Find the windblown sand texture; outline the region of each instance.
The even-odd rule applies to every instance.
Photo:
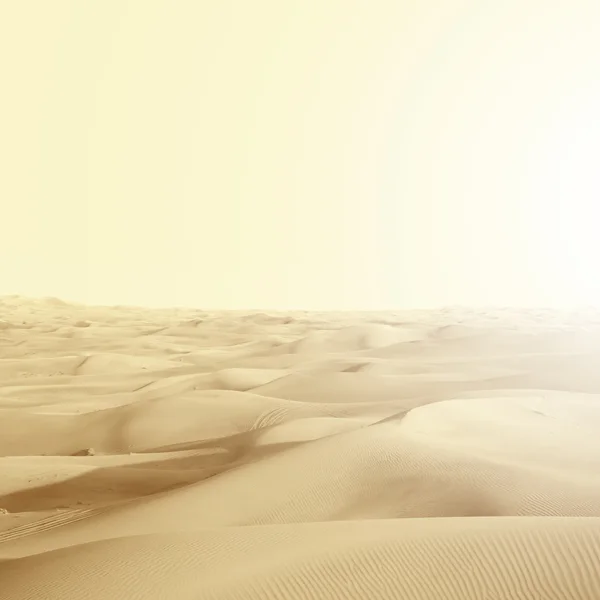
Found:
[[[1,600],[253,600],[394,599],[417,600],[600,600],[600,315],[529,311],[337,314],[295,313],[235,313],[71,305],[55,299],[36,300],[8,297],[0,302],[0,594]]]

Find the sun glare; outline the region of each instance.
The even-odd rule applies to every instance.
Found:
[[[561,305],[600,304],[600,281],[597,275],[597,266],[600,255],[600,177],[596,160],[600,153],[600,119],[597,112],[600,101],[600,88],[584,84],[595,81],[591,73],[587,73],[588,80],[580,82],[579,89],[565,89],[563,97],[551,98],[540,109],[551,115],[545,135],[539,137],[533,155],[538,157],[530,173],[530,191],[533,210],[530,214],[532,229],[536,234],[531,242],[543,248],[543,275],[554,296],[554,303]]]

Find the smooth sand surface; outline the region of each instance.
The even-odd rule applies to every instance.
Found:
[[[32,300],[9,296],[0,300],[0,600],[209,599],[600,600],[600,314],[509,310],[382,313],[252,313],[81,306],[54,299]]]

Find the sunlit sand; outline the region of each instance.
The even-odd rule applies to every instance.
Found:
[[[32,300],[9,296],[0,301],[0,599],[4,600],[261,599],[599,600],[600,589],[600,314],[513,310],[376,313],[238,313],[72,305],[56,299]]]

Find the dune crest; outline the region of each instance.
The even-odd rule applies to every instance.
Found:
[[[125,307],[89,307],[52,298],[38,300],[0,297],[0,600],[201,599],[313,599],[599,600],[600,589],[600,315],[542,311],[460,310],[402,313],[252,313]]]

